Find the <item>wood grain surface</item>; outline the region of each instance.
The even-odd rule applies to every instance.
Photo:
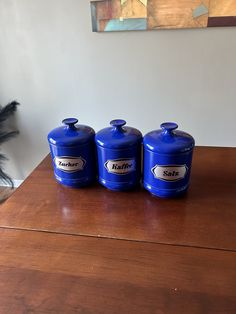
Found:
[[[184,198],[166,200],[155,198],[141,188],[131,192],[111,192],[96,184],[85,189],[69,189],[55,182],[49,155],[29,177],[0,208],[0,314],[21,314],[30,313],[51,314],[90,313],[169,314],[236,313],[236,176],[236,149],[198,147],[194,155],[191,188]]]
[[[219,0],[212,0],[210,1],[209,10],[209,16],[212,17],[217,17],[236,16],[236,1],[234,0],[223,0],[225,1]]]
[[[190,189],[185,197],[177,199],[160,199],[152,196],[146,191],[141,188],[135,191],[127,192],[112,192],[98,185],[80,189],[72,189],[64,187],[54,180],[50,156],[46,158],[11,197],[0,207],[0,226],[15,228],[29,229],[72,234],[153,242],[158,243],[227,249],[236,251],[236,166],[236,148],[221,148],[197,147],[194,154],[191,184]]]
[[[148,27],[149,29],[168,28],[190,28],[207,27],[208,14],[203,14],[196,18],[193,17],[193,13],[196,8],[203,4],[206,9],[209,7],[209,0],[173,0],[149,0],[147,7]]]
[[[74,236],[32,231],[6,230],[0,228],[0,313],[22,314],[27,313],[119,313],[192,313],[236,313],[236,253],[210,249],[189,248],[121,240],[101,239],[92,237]]]

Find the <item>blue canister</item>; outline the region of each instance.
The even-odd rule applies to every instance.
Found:
[[[141,153],[142,133],[136,129],[126,126],[125,127],[126,121],[118,119],[110,121],[111,127],[105,128],[101,130],[96,134],[95,139],[97,147],[98,168],[99,176],[99,182],[110,190],[125,190],[133,188],[140,183],[141,169]]]
[[[176,123],[168,122],[161,124],[162,130],[156,130],[149,133],[144,136],[144,188],[151,192],[153,194],[160,197],[175,197],[185,192],[189,185],[191,166],[194,144],[194,140],[192,136],[184,132],[177,130],[178,126]]]
[[[78,120],[74,118],[67,118],[62,121],[65,125],[52,130],[48,135],[48,139],[54,168],[54,174],[57,181],[64,185],[72,187],[81,187],[90,184],[96,177],[96,168],[95,145],[94,140],[95,132],[91,127],[84,125],[77,125]]]

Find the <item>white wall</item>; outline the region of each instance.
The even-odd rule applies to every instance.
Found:
[[[5,144],[2,149],[10,158],[5,170],[15,179],[24,179],[47,153],[48,149],[46,136],[51,129],[59,125],[62,119],[67,116],[78,117],[81,122],[92,126],[97,130],[108,125],[110,120],[117,117],[125,118],[129,125],[137,127],[144,133],[152,129],[157,129],[162,121],[173,120],[178,122],[180,127],[193,135],[198,145],[232,146],[236,144],[235,136],[236,98],[235,76],[236,70],[236,28],[223,28],[180,30],[168,30],[144,32],[92,33],[91,26],[89,0],[0,0],[0,101],[2,105],[13,99],[17,99],[22,104],[14,120],[21,133],[19,137]]]

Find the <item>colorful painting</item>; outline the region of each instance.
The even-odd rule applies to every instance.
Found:
[[[169,29],[176,28],[201,28],[223,26],[236,26],[236,0],[97,0],[91,2],[92,25],[93,31],[98,32],[137,30]]]

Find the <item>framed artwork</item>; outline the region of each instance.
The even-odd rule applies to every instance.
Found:
[[[236,26],[236,0],[93,0],[91,4],[92,28],[94,32],[124,31],[133,30],[146,30],[163,29],[186,28],[200,28],[226,26]]]

